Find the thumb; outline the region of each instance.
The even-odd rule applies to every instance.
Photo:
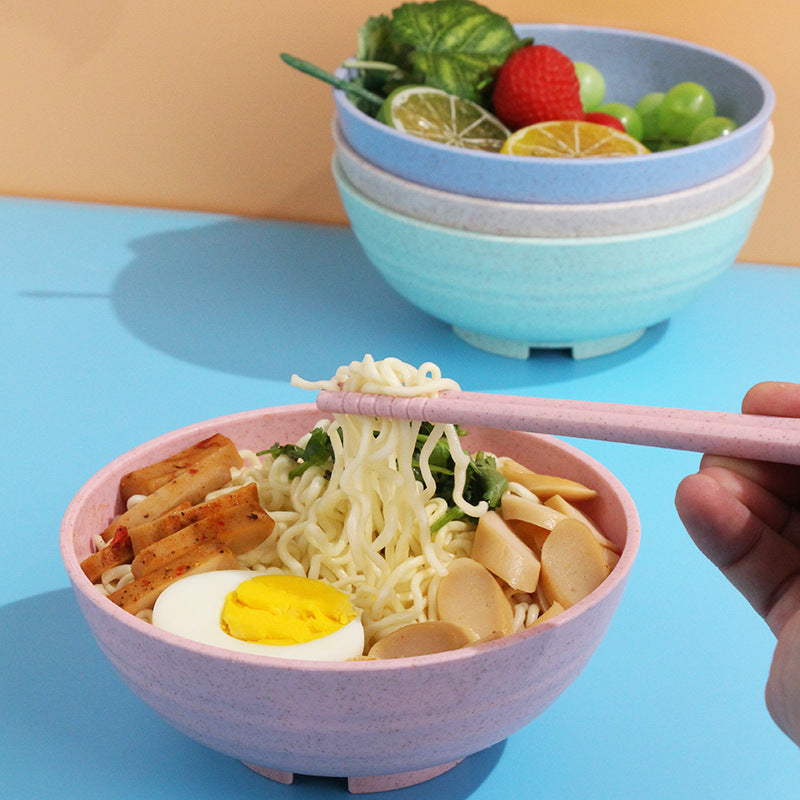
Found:
[[[776,724],[796,743],[800,746],[800,612],[796,612],[784,625],[779,636],[773,658],[765,693],[766,705]]]

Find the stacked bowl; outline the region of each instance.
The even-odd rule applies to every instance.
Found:
[[[717,114],[735,119],[738,127],[726,136],[686,147],[620,158],[546,158],[489,153],[439,144],[390,128],[358,109],[343,90],[335,90],[333,174],[354,233],[372,264],[401,296],[431,315],[448,323],[462,339],[481,349],[511,357],[527,358],[532,348],[563,348],[578,359],[612,352],[634,343],[648,328],[671,317],[735,261],[752,228],[771,179],[774,93],[768,81],[751,67],[726,55],[692,43],[652,34],[609,28],[546,24],[517,26],[518,35],[555,47],[574,60],[592,64],[605,76],[607,98],[633,106],[644,95],[688,80],[704,85],[717,100]]]

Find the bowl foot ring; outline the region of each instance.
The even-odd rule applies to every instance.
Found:
[[[448,763],[419,770],[375,776],[353,776],[347,778],[349,792],[353,794],[360,794],[395,790],[419,784],[443,774],[459,764],[464,759],[459,759]],[[243,762],[250,769],[262,776],[285,785],[293,783],[295,773],[288,772]]]
[[[530,342],[508,339],[477,333],[453,326],[454,333],[468,344],[482,350],[502,356],[524,360],[528,358],[531,350],[542,349],[557,349],[570,350],[573,358],[577,360],[606,355],[623,349],[631,345],[643,336],[645,328],[612,336],[572,342]]]

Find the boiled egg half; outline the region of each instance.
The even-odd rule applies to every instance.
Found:
[[[222,570],[191,575],[174,582],[160,594],[153,609],[152,623],[157,627],[201,643],[244,653],[281,658],[322,661],[343,661],[363,655],[364,633],[359,611],[353,606],[347,594],[322,581],[286,574],[261,574],[248,570]]]

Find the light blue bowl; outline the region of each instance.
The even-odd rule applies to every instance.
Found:
[[[552,203],[600,203],[636,199],[684,190],[723,176],[748,160],[759,148],[775,104],[774,92],[768,81],[751,67],[734,58],[699,45],[659,35],[611,28],[552,24],[515,26],[521,36],[534,36],[537,42],[554,46],[574,60],[590,62],[603,73],[607,83],[606,99],[634,105],[647,91],[665,91],[680,81],[696,81],[707,87],[717,99],[718,114],[734,118],[740,126],[730,135],[682,149],[623,158],[562,159],[509,156],[461,149],[430,142],[383,125],[357,109],[341,90],[334,91],[337,119],[346,140],[355,151],[374,164],[400,177],[446,191],[502,201]]]
[[[353,231],[370,261],[396,292],[422,310],[450,324],[462,339],[481,349],[511,357],[527,358],[531,348],[570,348],[577,359],[615,351],[636,341],[647,328],[666,319],[693,299],[697,293],[734,262],[754,223],[772,176],[772,162],[768,160],[754,189],[726,208],[691,222],[636,234],[586,238],[510,237],[476,233],[427,223],[399,213],[368,199],[346,179],[334,156],[332,170]]]

